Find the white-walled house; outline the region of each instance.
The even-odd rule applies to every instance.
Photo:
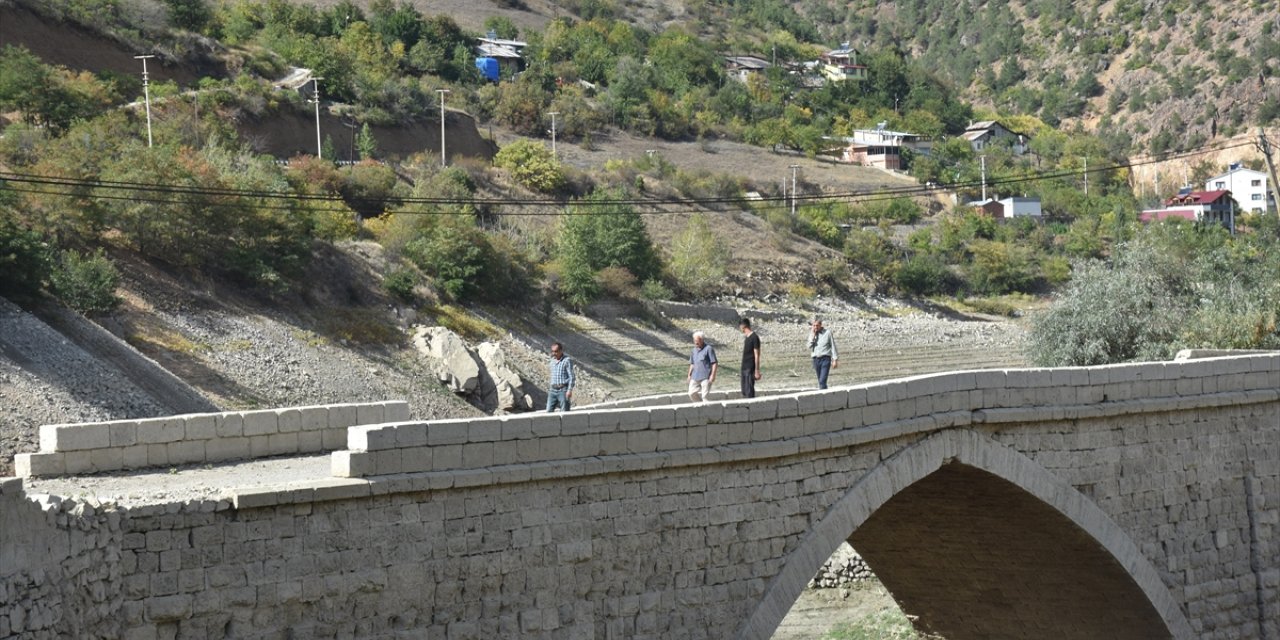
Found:
[[[1038,218],[1042,216],[1041,200],[1037,197],[1011,197],[998,200],[1005,218],[1023,217],[1026,216]]]
[[[1227,173],[1208,179],[1205,184],[1205,191],[1229,191],[1234,197],[1241,211],[1260,213],[1265,213],[1270,209],[1275,207],[1275,195],[1270,187],[1267,173],[1246,168],[1237,164],[1232,164]]]

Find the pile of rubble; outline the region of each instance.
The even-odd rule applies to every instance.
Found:
[[[847,542],[842,544],[814,576],[808,584],[808,588],[837,588],[856,582],[876,579],[870,568],[857,552]]]

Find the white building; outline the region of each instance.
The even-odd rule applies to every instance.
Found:
[[[1205,183],[1205,191],[1230,191],[1239,206],[1240,210],[1245,212],[1264,213],[1275,207],[1275,194],[1271,191],[1266,173],[1245,168],[1238,163],[1231,164],[1227,173],[1211,178]]]
[[[1028,216],[1038,218],[1042,216],[1041,200],[1037,197],[1011,197],[999,200],[1005,218],[1010,218]]]

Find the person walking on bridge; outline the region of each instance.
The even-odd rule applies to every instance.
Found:
[[[739,324],[740,329],[744,336],[741,372],[741,393],[744,398],[755,398],[755,382],[761,379],[760,365],[761,349],[761,342],[759,336],[752,329],[750,319],[742,318]]]
[[[693,335],[694,346],[690,358],[689,372],[687,376],[689,396],[693,402],[706,401],[711,386],[715,379],[718,365],[714,348],[706,343],[703,331],[695,331]]]
[[[572,360],[564,354],[562,345],[558,342],[553,342],[550,348],[551,357],[549,361],[550,377],[546,412],[554,412],[558,405],[564,411],[569,411],[575,380],[573,364]]]
[[[826,389],[828,377],[830,370],[838,367],[838,353],[834,337],[831,331],[823,327],[822,318],[814,317],[811,323],[811,334],[808,344],[811,354],[814,369],[817,376],[819,389]]]

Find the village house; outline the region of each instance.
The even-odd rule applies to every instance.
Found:
[[[753,55],[745,55],[743,56],[725,56],[726,64],[726,71],[729,77],[745,83],[749,77],[763,72],[772,66],[767,60]]]
[[[499,39],[494,32],[490,31],[486,37],[477,38],[477,44],[475,48],[476,57],[476,66],[488,80],[496,82],[503,78],[512,78],[523,69],[522,51],[527,46],[526,42],[513,40]]]
[[[1195,191],[1185,187],[1175,196],[1165,201],[1164,208],[1144,210],[1139,216],[1139,221],[1146,222],[1162,220],[1169,218],[1180,218],[1203,223],[1219,223],[1234,232],[1235,226],[1234,217],[1238,207],[1229,190]]]
[[[881,121],[875,129],[854,131],[852,136],[826,139],[839,141],[844,144],[840,149],[842,162],[865,166],[870,166],[893,170],[902,170],[901,156],[903,148],[922,153],[928,153],[932,146],[932,142],[929,138],[916,134],[885,129],[887,123]]]
[[[865,80],[867,76],[867,66],[857,64],[857,51],[851,47],[849,42],[844,42],[839,49],[832,50],[820,56],[821,72],[828,80],[836,82],[848,80]]]
[[[981,151],[990,146],[997,143],[1004,143],[1009,144],[1014,154],[1021,155],[1027,152],[1027,138],[1024,134],[1011,130],[997,121],[981,121],[971,123],[962,135],[964,139],[968,140],[975,151]]]
[[[1018,217],[1029,217],[1037,219],[1042,218],[1042,209],[1040,197],[1015,197],[999,199],[990,199],[971,202],[967,205],[995,219],[1010,219]]]
[[[1267,173],[1246,168],[1239,163],[1232,163],[1226,173],[1208,179],[1204,187],[1205,191],[1229,191],[1238,201],[1240,210],[1255,213],[1265,213],[1276,207],[1275,194],[1270,187]]]

